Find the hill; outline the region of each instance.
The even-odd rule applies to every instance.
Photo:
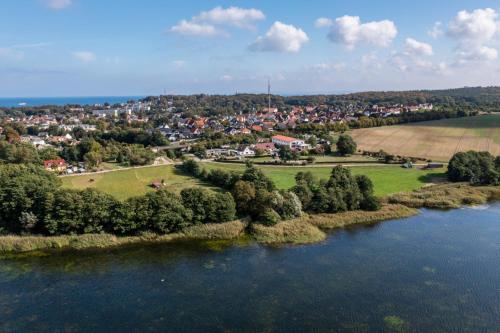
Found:
[[[382,149],[390,154],[425,158],[440,161],[448,161],[454,153],[467,150],[488,151],[495,155],[500,155],[500,114],[450,119],[393,126],[388,126],[355,130],[350,133],[358,144],[358,149],[370,151],[378,151]]]

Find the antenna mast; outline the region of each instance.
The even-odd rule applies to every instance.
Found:
[[[268,77],[268,112],[270,112],[271,108],[271,95],[270,91],[271,89],[270,80]]]

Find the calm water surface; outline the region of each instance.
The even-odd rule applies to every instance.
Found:
[[[416,217],[333,233],[324,243],[306,246],[267,247],[254,244],[184,243],[131,248],[102,252],[67,253],[42,257],[6,259],[0,261],[0,332],[143,332],[147,331],[200,332],[500,332],[500,203],[478,209],[462,209],[445,212],[427,211]]]
[[[88,105],[110,103],[108,104],[124,103],[130,100],[138,100],[145,97],[143,96],[92,96],[90,97],[22,97],[0,98],[0,107],[16,107],[23,106],[28,107],[48,105],[57,105],[61,106],[70,104]]]

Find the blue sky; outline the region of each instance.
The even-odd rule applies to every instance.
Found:
[[[277,93],[328,93],[369,90],[395,90],[486,85],[500,85],[500,0],[396,1],[211,1],[185,1],[22,0],[4,0],[0,7],[0,96],[72,96],[161,94],[165,89],[169,94],[208,93],[265,92],[267,77],[271,78],[273,91]]]

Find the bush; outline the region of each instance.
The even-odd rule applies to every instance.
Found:
[[[259,214],[258,218],[258,222],[261,224],[268,226],[272,226],[277,224],[281,219],[280,215],[275,211],[271,208],[268,208]]]

